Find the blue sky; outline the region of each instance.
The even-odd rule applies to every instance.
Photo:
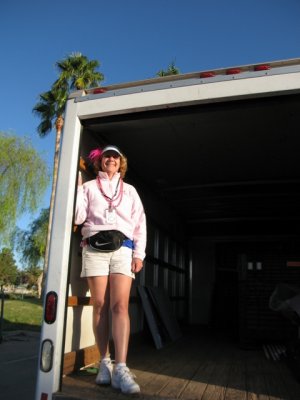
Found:
[[[45,140],[38,137],[36,130],[39,121],[32,113],[32,109],[38,99],[39,93],[48,90],[57,77],[55,62],[62,59],[73,52],[80,52],[90,58],[100,61],[100,71],[106,76],[102,85],[152,78],[161,69],[166,69],[173,60],[182,73],[194,72],[219,68],[294,58],[300,57],[300,0],[234,0],[228,1],[176,0],[83,0],[1,0],[0,46],[1,62],[0,130],[31,138],[33,144],[42,154],[51,169],[53,161],[54,131]],[[27,215],[18,222],[20,227],[25,228],[34,216]],[[41,207],[49,206],[50,190],[49,186]]]

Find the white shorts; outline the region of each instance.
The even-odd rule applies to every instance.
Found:
[[[132,255],[132,249],[122,246],[119,250],[111,252],[100,252],[93,249],[88,246],[84,246],[82,253],[82,268],[81,277],[104,276],[114,273],[118,273],[126,275],[134,278],[135,274],[131,271]]]

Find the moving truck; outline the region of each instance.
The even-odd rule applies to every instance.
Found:
[[[190,327],[210,325],[216,330],[223,329],[226,323],[238,344],[245,347],[276,337],[285,339],[286,331],[268,305],[268,299],[278,284],[300,281],[300,171],[299,160],[300,138],[300,59],[287,60],[156,78],[147,80],[96,88],[72,93],[68,99],[61,148],[50,247],[36,391],[36,400],[53,400],[61,389],[62,376],[98,361],[98,355],[91,327],[92,309],[90,295],[85,281],[79,277],[81,268],[80,227],[74,226],[74,212],[78,171],[82,172],[84,181],[95,178],[87,157],[91,149],[108,144],[118,145],[128,158],[130,166],[125,180],[136,187],[144,204],[148,225],[147,257],[144,268],[133,284],[130,307],[132,335],[142,331],[147,323],[138,291],[139,287],[161,288],[167,294],[177,321]],[[260,301],[250,301],[254,289],[255,299]]]

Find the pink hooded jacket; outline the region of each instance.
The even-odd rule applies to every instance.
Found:
[[[97,180],[95,179],[85,183],[78,187],[75,216],[75,224],[79,225],[83,224],[82,231],[83,240],[91,236],[101,230],[119,230],[130,239],[134,242],[133,256],[142,260],[145,258],[146,238],[146,219],[143,206],[140,198],[136,190],[133,186],[123,182],[123,196],[120,203],[119,198],[111,204],[115,207],[116,215],[116,221],[112,224],[107,224],[105,212],[108,208],[109,204],[107,200],[102,194],[98,186]],[[100,171],[99,176],[101,180],[101,185],[104,193],[111,198],[113,197],[120,177],[119,173],[115,174],[111,180],[105,172]],[[118,188],[118,194],[121,187],[121,184]]]

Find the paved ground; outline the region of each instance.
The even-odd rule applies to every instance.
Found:
[[[3,332],[3,340],[0,344],[0,387],[1,399],[6,400],[34,400],[37,368],[38,360],[39,338],[39,333],[26,331],[18,331],[14,332]]]

